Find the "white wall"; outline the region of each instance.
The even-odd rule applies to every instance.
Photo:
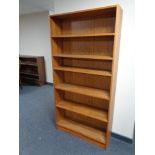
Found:
[[[48,22],[48,17],[49,13],[47,10],[46,12],[36,13],[31,14],[21,15],[19,19],[19,28],[20,33],[19,37],[20,39],[19,46],[19,50],[20,54],[31,55],[37,55],[44,56],[45,61],[46,73],[46,81],[49,82],[53,82],[53,79],[51,65],[51,55],[50,42],[50,38]]]
[[[72,0],[66,0],[68,1],[60,0],[56,0],[55,3],[55,13],[59,13],[84,9],[99,7],[102,7],[108,5],[119,3],[123,9],[123,14],[122,33],[121,37],[120,54],[119,60],[118,73],[117,84],[115,101],[114,116],[112,131],[118,134],[131,138],[133,137],[134,124],[135,120],[134,109],[135,104],[134,103],[134,61],[133,57],[134,53],[133,47],[134,37],[134,33],[133,29],[134,23],[134,0],[117,0],[119,1],[113,0],[76,0],[78,1]]]

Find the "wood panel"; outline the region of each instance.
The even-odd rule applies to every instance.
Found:
[[[113,44],[113,37],[95,37],[93,38],[64,38],[63,41],[63,49],[59,52],[66,54],[84,54],[97,55],[112,56]]]
[[[88,106],[100,109],[105,110],[107,111],[109,106],[109,101],[107,100],[96,98],[95,99],[92,95],[91,97],[89,96],[78,94],[70,92],[65,92],[64,95],[64,99],[74,102],[80,103],[85,105],[89,105]]]
[[[58,66],[60,67],[55,67],[54,70],[60,71],[64,71],[76,73],[81,73],[93,75],[107,76],[111,76],[111,72],[107,71],[96,70],[92,69],[86,69],[74,67],[66,67]]]
[[[60,62],[59,65],[64,66],[77,67],[81,68],[94,69],[100,70],[107,71],[111,72],[112,68],[112,63],[111,61],[97,60],[98,61],[94,60],[89,60],[73,59],[68,59],[64,58],[61,64]]]
[[[85,125],[69,120],[63,119],[57,122],[57,124],[58,126],[71,130],[84,136],[94,140],[101,143],[105,143],[105,133],[102,131],[98,130],[94,128],[89,127]]]
[[[99,60],[113,60],[113,58],[111,56],[97,55],[92,54],[94,55],[87,55],[83,53],[81,54],[68,54],[60,53],[60,52],[59,50],[57,54],[53,54],[53,57],[64,58],[71,58],[80,59],[84,59],[88,60],[86,59]]]
[[[91,117],[87,117],[84,115],[69,111],[65,111],[65,118],[71,120],[75,121],[76,122],[84,124],[90,127],[95,128],[102,131],[106,131],[107,127],[107,123],[105,122],[104,122],[90,118]]]
[[[66,100],[61,100],[57,105],[58,108],[73,112],[79,114],[83,115],[84,116],[92,118],[106,123],[108,122],[108,113],[105,111],[97,109],[87,106],[77,103],[73,102],[65,101]]]
[[[78,85],[83,86],[89,87],[93,88],[102,89],[109,91],[110,87],[110,78],[105,76],[99,76],[86,74],[76,73],[68,72],[64,72],[64,82],[66,83]]]
[[[81,34],[77,35],[79,34],[75,35],[76,34],[68,35],[69,34],[65,35],[56,35],[51,37],[54,39],[68,38],[86,38],[99,37],[114,37],[115,34],[113,33],[103,33],[99,34]]]
[[[109,92],[105,90],[98,89],[92,88],[81,86],[70,84],[63,83],[55,85],[55,87],[56,89],[66,91],[75,93],[88,96],[91,96],[102,99],[109,100]]]
[[[66,19],[61,21],[61,25],[62,29],[61,30],[61,36],[68,35],[73,35],[71,36],[78,35],[80,35],[78,36],[85,34],[85,35],[89,35],[93,34],[93,35],[97,34],[112,33],[114,32],[114,29],[115,17],[110,17],[103,15],[99,15],[101,16],[95,16],[79,18]],[[60,34],[56,34],[56,35],[60,35]],[[95,26],[95,30],[94,28]]]
[[[112,75],[111,79],[110,94],[110,104],[108,113],[109,117],[110,121],[109,119],[108,129],[106,133],[106,139],[107,143],[106,147],[108,146],[111,132],[112,129],[113,115],[114,106],[115,98],[116,82],[117,78],[117,71],[119,56],[120,39],[121,33],[122,14],[122,10],[120,6],[118,4],[116,11],[116,18],[115,29],[116,35],[114,40],[113,53],[114,53],[113,56],[114,58],[112,66]]]

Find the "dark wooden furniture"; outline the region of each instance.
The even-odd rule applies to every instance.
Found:
[[[21,65],[21,61],[19,59],[19,85],[22,90],[22,83],[20,75]]]
[[[110,6],[101,8],[85,10],[75,12],[52,15],[49,18],[49,22],[51,26],[51,33],[52,55],[53,68],[54,90],[54,94],[56,125],[57,128],[64,131],[79,137],[89,142],[97,145],[103,148],[107,148],[109,142],[111,131],[114,101],[115,95],[116,77],[120,35],[122,11],[119,5]]]
[[[20,78],[22,82],[23,83],[27,83],[36,84],[41,86],[41,85],[45,84],[45,72],[44,57],[42,56],[32,56],[20,55],[20,58],[19,56],[21,66],[20,71]]]

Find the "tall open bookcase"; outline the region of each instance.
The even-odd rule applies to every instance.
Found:
[[[52,60],[53,67],[54,89],[55,116],[56,126],[58,129],[62,130],[103,148],[107,148],[109,142],[111,130],[113,113],[116,79],[118,56],[121,24],[122,10],[119,5],[113,5],[107,7],[85,10],[74,12],[61,14],[57,14],[49,16],[49,21],[51,29]]]

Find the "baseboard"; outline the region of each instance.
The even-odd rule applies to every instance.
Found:
[[[54,84],[50,82],[46,82],[46,84],[54,86],[52,85]]]
[[[111,135],[112,137],[120,140],[127,143],[132,144],[133,142],[133,140],[124,136],[114,133],[111,133]]]
[[[133,142],[133,140],[124,136],[118,135],[120,134],[112,133],[111,134],[112,137],[120,140],[127,143],[132,144]],[[52,85],[54,84],[50,82],[46,82],[46,84],[54,86]]]

